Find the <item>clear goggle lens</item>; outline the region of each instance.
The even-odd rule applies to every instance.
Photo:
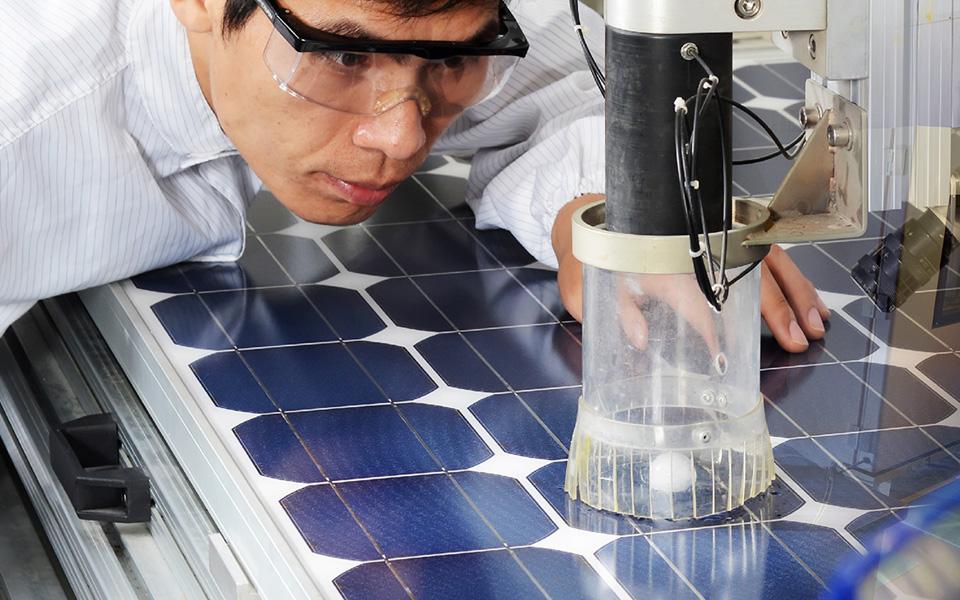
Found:
[[[298,52],[275,30],[271,34],[264,51],[264,61],[281,89],[292,95],[335,110],[359,114],[378,115],[408,100],[416,101],[424,116],[452,116],[492,96],[500,90],[519,60],[516,56],[458,56],[445,59],[428,60],[409,54],[398,54],[336,51]]]

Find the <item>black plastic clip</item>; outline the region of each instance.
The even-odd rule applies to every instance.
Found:
[[[118,466],[120,442],[116,422],[111,414],[105,413],[83,417],[63,424],[50,432],[50,458],[53,470],[70,499],[78,517],[82,519],[123,523],[149,522],[151,506],[149,478],[139,469]]]

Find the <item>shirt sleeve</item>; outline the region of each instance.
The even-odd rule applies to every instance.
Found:
[[[503,89],[496,96],[468,110],[447,130],[434,149],[438,153],[473,157],[466,198],[475,213],[477,228],[504,228],[510,230],[527,251],[544,264],[557,267],[550,236],[556,213],[568,202],[585,193],[604,193],[604,101],[587,67],[567,3],[554,0],[524,0],[511,5],[531,45],[527,56],[521,60]],[[599,14],[581,5],[581,18],[591,51],[599,64],[603,64],[604,23]]]

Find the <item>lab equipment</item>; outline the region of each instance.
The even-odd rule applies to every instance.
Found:
[[[775,0],[701,1],[694,6],[661,0],[609,0],[606,4],[606,69],[602,72],[584,41],[588,66],[606,100],[607,198],[574,214],[574,253],[584,264],[584,384],[564,487],[570,495],[598,508],[647,518],[696,518],[731,510],[763,492],[774,479],[774,463],[759,387],[759,265],[772,243],[818,241],[859,237],[866,229],[867,112],[853,100],[852,86],[833,85],[827,79],[865,79],[865,55],[869,7],[866,2],[795,3]],[[732,99],[732,33],[774,30],[789,53],[807,52],[804,64],[820,75],[808,82],[798,137],[783,143],[757,113]],[[795,162],[773,198],[732,198],[732,165],[751,164],[779,156]],[[737,110],[764,130],[778,148],[775,153],[734,162],[731,147],[731,111]],[[810,42],[806,47],[792,44],[799,34]]]

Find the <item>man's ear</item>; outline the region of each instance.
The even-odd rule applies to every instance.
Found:
[[[213,21],[211,12],[209,10],[207,0],[170,0],[172,9],[180,22],[190,33],[210,33],[213,29]]]

